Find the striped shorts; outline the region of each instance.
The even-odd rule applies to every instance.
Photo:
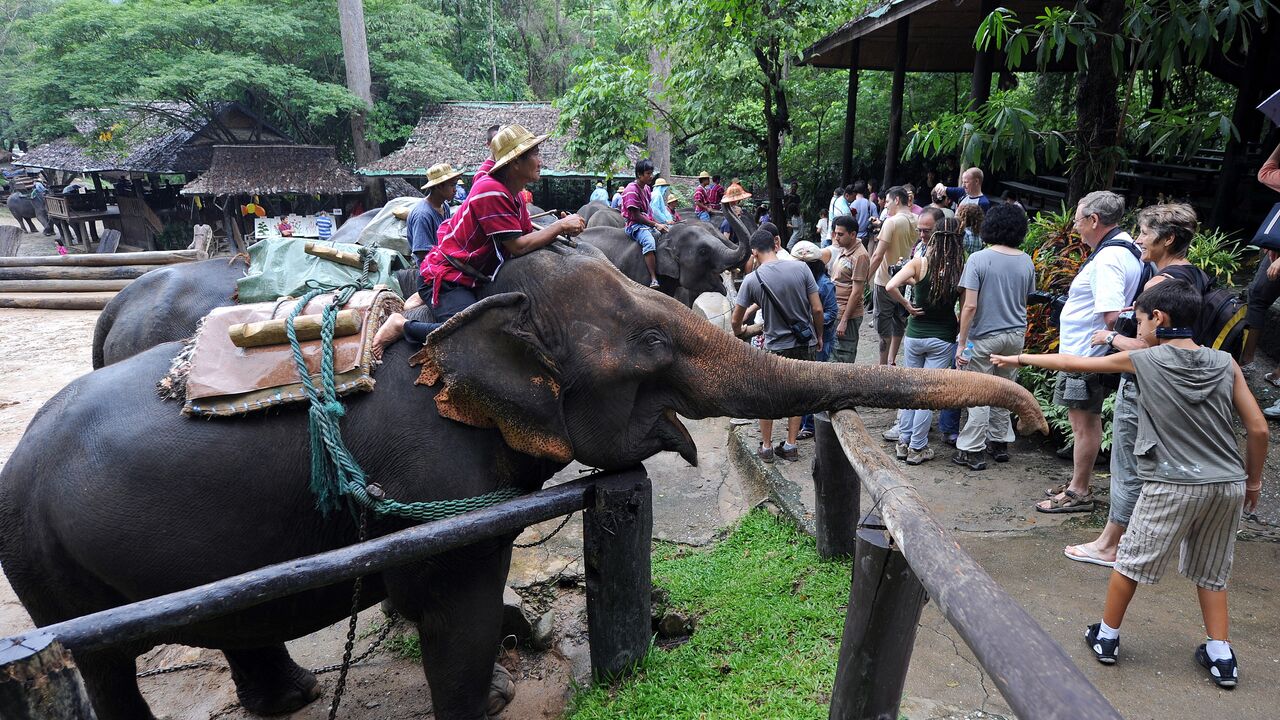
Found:
[[[1179,484],[1148,480],[1143,485],[1129,524],[1119,544],[1115,570],[1138,583],[1151,584],[1158,582],[1176,551],[1179,557],[1179,572],[1199,586],[1214,591],[1225,589],[1231,569],[1237,530],[1241,521],[1245,490],[1243,481],[1196,484]]]

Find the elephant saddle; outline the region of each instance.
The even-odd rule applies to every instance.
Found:
[[[308,401],[289,340],[283,336],[283,320],[294,310],[298,299],[284,298],[278,301],[216,308],[203,319],[156,388],[163,398],[183,401],[182,413],[195,416],[233,416],[288,403]],[[372,342],[377,330],[391,313],[402,311],[403,303],[399,296],[382,285],[354,293],[339,315],[333,345],[334,384],[339,396],[374,388]],[[302,355],[315,387],[322,390],[321,370],[322,339],[303,340],[306,324],[316,330],[321,311],[335,299],[332,292],[312,299],[295,321]]]

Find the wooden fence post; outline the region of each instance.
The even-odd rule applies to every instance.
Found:
[[[891,546],[878,517],[868,516],[859,530],[848,605],[829,717],[833,720],[896,720],[920,616],[928,596],[901,552]]]
[[[815,414],[815,435],[816,449],[812,473],[815,486],[815,520],[817,549],[823,559],[853,555],[855,548],[855,531],[860,512],[860,480],[843,452],[829,417],[826,413]]]
[[[611,679],[633,668],[646,655],[651,639],[651,567],[652,497],[650,481],[642,468],[597,482],[593,500],[584,511],[583,537],[590,653],[593,676],[601,680]]]
[[[89,700],[82,679],[69,653],[57,641],[53,635],[37,631],[22,637],[0,639],[0,718],[7,720],[97,720]]]

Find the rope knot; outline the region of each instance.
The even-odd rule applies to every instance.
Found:
[[[336,399],[324,403],[324,410],[325,414],[331,417],[340,418],[345,415],[345,410],[343,405]]]

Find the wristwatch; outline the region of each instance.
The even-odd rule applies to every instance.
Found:
[[[1112,330],[1106,337],[1105,341],[1106,345],[1114,350],[1114,339],[1117,337],[1118,333]]]

